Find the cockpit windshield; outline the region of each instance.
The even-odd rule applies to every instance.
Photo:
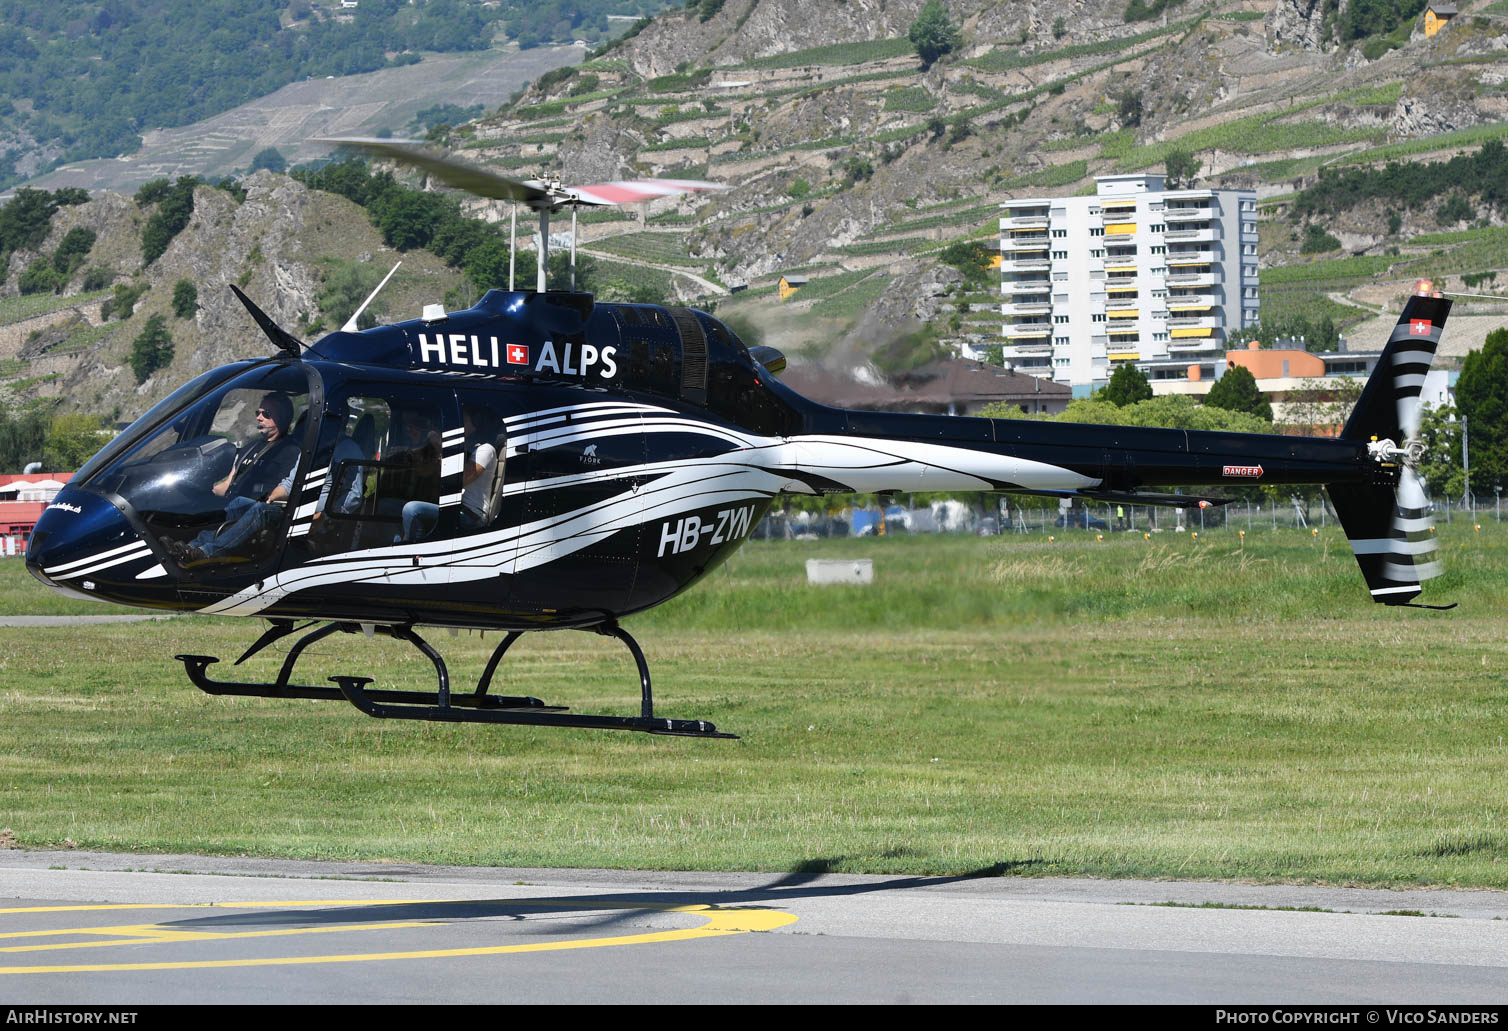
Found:
[[[235,564],[257,564],[274,557],[280,548],[286,503],[295,488],[309,413],[310,375],[304,367],[278,365],[253,368],[206,393],[89,475],[82,485],[120,502],[186,571]]]

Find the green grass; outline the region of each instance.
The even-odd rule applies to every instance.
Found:
[[[1138,34],[1090,44],[1073,45],[1055,50],[1023,52],[1015,48],[998,47],[977,58],[964,61],[965,65],[987,71],[1001,72],[1059,60],[1069,60],[1080,57],[1120,52],[1157,38],[1174,35],[1194,26],[1201,18],[1195,18]]]
[[[1264,287],[1270,284],[1301,282],[1311,280],[1350,280],[1368,277],[1374,274],[1386,272],[1394,265],[1408,262],[1407,258],[1383,255],[1353,257],[1319,261],[1262,269],[1259,274],[1259,284]]]
[[[1006,188],[1036,187],[1051,188],[1060,187],[1079,181],[1088,175],[1088,160],[1079,160],[1059,165],[1051,166],[1007,180],[1002,186]]]
[[[1508,139],[1508,121],[1463,129],[1410,141],[1369,148],[1337,158],[1331,163],[1337,165],[1382,162],[1455,148],[1475,147],[1494,139]]]
[[[1228,878],[1391,885],[1508,886],[1508,838],[1501,807],[1508,785],[1503,578],[1508,569],[1508,534],[1492,522],[1476,535],[1460,522],[1441,529],[1448,574],[1428,600],[1463,602],[1451,614],[1374,607],[1338,532],[1258,531],[1240,548],[1233,532],[1095,541],[1091,535],[752,543],[683,598],[629,621],[653,662],[659,711],[711,719],[744,737],[736,742],[368,720],[342,704],[207,697],[189,687],[169,655],[194,651],[232,657],[261,629],[256,622],[191,617],[157,624],[0,631],[3,825],[25,846],[95,848],[532,866],[796,870],[818,862],[835,871]],[[502,667],[507,686],[587,711],[633,712],[633,665],[610,640],[559,632],[521,642]],[[428,662],[390,641],[341,635],[312,649],[306,683],[337,672],[375,673],[384,685],[424,683]],[[877,563],[871,588],[808,588],[804,559],[862,557]],[[463,684],[496,640],[432,635]],[[32,609],[44,595],[10,563],[0,564],[0,602]],[[241,667],[244,676],[269,676],[282,648]]]
[[[687,253],[685,234],[641,232],[610,237],[595,241],[588,245],[592,249],[616,254],[626,258],[693,268],[698,268],[706,264],[705,259],[695,259]]]
[[[859,64],[904,56],[914,52],[912,44],[906,38],[897,38],[818,46],[749,61],[735,67],[751,69],[771,69],[807,66],[838,66]]]
[[[846,318],[855,318],[884,295],[891,282],[890,275],[874,274],[843,291],[820,301],[812,307],[810,314],[817,317]]]
[[[111,289],[62,296],[48,292],[0,299],[0,325],[5,325],[63,309],[71,306],[91,303],[112,295]]]
[[[927,112],[934,110],[938,106],[938,102],[926,88],[918,86],[892,88],[884,93],[884,111]]]

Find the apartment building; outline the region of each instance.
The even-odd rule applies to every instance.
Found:
[[[1191,366],[1207,365],[1224,356],[1230,332],[1258,321],[1256,196],[1252,191],[1193,189],[1166,190],[1164,175],[1141,174],[1097,177],[1094,196],[1010,200],[1002,205],[1001,231],[1004,355],[1015,370],[1072,385],[1076,397],[1106,383],[1116,364],[1133,361],[1152,379],[1189,378]]]

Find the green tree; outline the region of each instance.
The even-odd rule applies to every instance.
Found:
[[[1467,423],[1471,489],[1487,497],[1493,495],[1495,486],[1508,486],[1508,427],[1508,329],[1497,329],[1487,334],[1482,350],[1472,350],[1464,360],[1456,388],[1456,405]]]
[[[316,300],[319,310],[338,326],[345,323],[377,286],[384,273],[373,264],[352,261],[340,264],[327,274]],[[377,318],[385,309],[383,296],[379,295],[358,319],[358,329],[366,329],[377,324]]]
[[[930,68],[939,58],[955,49],[960,43],[959,31],[949,19],[946,7],[938,0],[927,0],[909,28],[908,37],[922,62],[924,68]]]
[[[1117,115],[1122,127],[1131,128],[1140,126],[1144,113],[1142,92],[1128,89],[1117,97]]]
[[[946,247],[939,256],[942,262],[956,268],[962,273],[969,284],[977,286],[987,286],[995,279],[992,263],[998,252],[977,241],[960,241]]]
[[[1305,236],[1300,248],[1300,254],[1321,253],[1337,250],[1341,247],[1341,243],[1337,238],[1325,231],[1323,227],[1315,223],[1311,223],[1306,226]]]
[[[179,232],[188,225],[194,209],[194,190],[198,183],[197,178],[186,176],[180,178],[157,203],[157,210],[148,220],[142,232],[141,240],[144,266],[149,265],[162,255]],[[139,201],[147,187],[143,186],[137,195]]]
[[[24,295],[48,292],[61,292],[65,281],[47,260],[40,258],[30,264],[21,274],[18,280],[18,290]]]
[[[23,188],[18,190],[13,198],[0,209],[0,252],[8,252],[18,249],[34,249],[39,247],[48,234],[52,217],[57,207],[55,197],[46,191]]]
[[[130,357],[130,363],[138,383],[142,383],[155,371],[168,365],[173,358],[173,342],[161,314],[150,316],[142,332],[133,342]]]
[[[1254,375],[1242,365],[1231,365],[1216,383],[1212,386],[1203,403],[1208,406],[1253,415],[1268,423],[1272,421],[1272,410],[1270,405],[1257,387]]]
[[[1132,362],[1123,362],[1116,367],[1104,392],[1104,400],[1121,407],[1151,399],[1154,393],[1145,375]]]
[[[52,261],[54,269],[66,279],[81,265],[95,242],[96,236],[94,231],[85,227],[75,226],[66,233],[54,254]]]
[[[45,461],[45,446],[50,420],[44,410],[36,409],[13,417],[0,410],[0,472],[19,473],[32,461]]]
[[[1426,448],[1417,469],[1425,481],[1428,492],[1435,498],[1458,498],[1464,494],[1466,486],[1461,457],[1461,428],[1458,409],[1453,405],[1425,406],[1421,414],[1419,438]],[[1473,430],[1473,445],[1476,436]]]
[[[1167,185],[1171,188],[1186,188],[1192,186],[1199,174],[1201,163],[1195,155],[1187,151],[1176,149],[1168,152],[1165,158],[1165,169],[1167,177]]]
[[[277,173],[284,173],[287,169],[287,161],[276,147],[267,147],[257,153],[251,162],[250,171],[254,172],[265,169]]]
[[[568,247],[553,248],[548,255],[546,272],[547,276],[547,285],[549,289],[563,291],[571,289],[571,255]],[[576,257],[575,289],[579,292],[595,292],[597,281],[597,264],[591,256],[578,253]],[[532,265],[530,271],[530,279],[534,280],[536,273]]]
[[[185,279],[176,282],[174,286],[171,304],[174,315],[183,319],[192,318],[197,310],[197,289],[194,283]]]
[[[103,427],[103,421],[99,416],[76,413],[58,415],[52,419],[45,437],[43,462],[46,467],[55,471],[73,471],[79,468],[103,446],[105,439],[100,432]]]

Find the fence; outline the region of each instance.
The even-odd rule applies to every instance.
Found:
[[[825,514],[795,513],[772,509],[750,536],[762,540],[929,533],[958,533],[979,535],[1189,531],[1206,532],[1226,530],[1254,533],[1266,530],[1320,529],[1339,524],[1335,513],[1324,494],[1310,498],[1294,497],[1284,501],[1237,502],[1203,509],[1179,509],[1157,506],[1098,504],[1076,505],[1066,512],[1053,507],[1020,507],[1003,498],[997,510],[981,512],[956,502],[943,502],[926,508],[888,507],[882,511],[872,508],[836,508]],[[1465,499],[1431,498],[1431,509],[1438,523],[1502,521],[1501,496],[1482,506],[1469,494]],[[939,512],[939,506],[954,506]]]

